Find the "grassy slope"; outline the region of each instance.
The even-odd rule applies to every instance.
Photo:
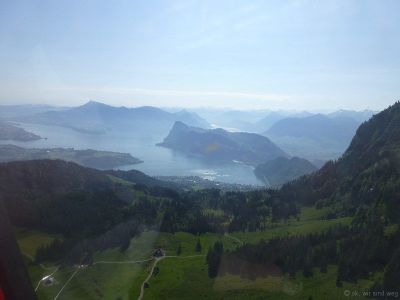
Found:
[[[29,230],[21,228],[15,228],[15,234],[17,238],[20,249],[23,254],[30,257],[34,257],[37,249],[40,245],[46,245],[51,243],[57,235],[52,235],[44,233],[39,231]]]
[[[186,233],[166,234],[168,233],[146,232],[139,237],[132,240],[131,245],[125,253],[121,253],[117,248],[97,253],[94,258],[94,262],[109,261],[131,261],[131,263],[119,264],[97,264],[80,270],[63,291],[58,299],[97,299],[126,300],[137,299],[140,291],[140,287],[152,266],[153,262],[132,263],[132,261],[144,260],[150,257],[153,249],[160,247],[165,250],[167,255],[176,255],[179,244],[183,250],[179,257],[166,258],[158,263],[160,273],[150,279],[150,287],[145,290],[145,299],[264,299],[268,296],[281,299],[306,299],[311,295],[316,299],[342,299],[344,289],[361,290],[366,288],[370,282],[360,281],[357,286],[346,284],[341,288],[336,288],[335,283],[336,274],[335,267],[331,266],[327,274],[322,274],[316,271],[314,277],[305,279],[300,274],[294,280],[286,277],[270,277],[251,280],[230,275],[225,275],[212,280],[207,277],[207,268],[204,257],[185,257],[193,255],[206,254],[208,249],[216,241],[221,239],[226,249],[234,249],[239,243],[230,237],[216,234],[207,234],[196,236]],[[265,232],[247,233],[234,233],[230,236],[249,242],[256,242],[262,238],[266,239],[276,235],[297,234],[319,231],[339,222],[348,223],[351,219],[323,220],[318,219],[326,212],[313,209],[304,209],[299,221],[293,219]],[[62,269],[55,273],[56,284],[49,287],[39,287],[38,292],[39,299],[53,299],[76,268],[69,267]],[[36,232],[17,234],[22,248],[33,250],[39,243],[47,243],[52,237]],[[39,266],[29,264],[29,270],[35,287],[40,278],[51,273],[51,270],[45,270]],[[198,238],[201,242],[202,248],[201,254],[195,251],[195,245]]]
[[[294,280],[287,277],[275,277],[259,278],[252,280],[230,275],[221,276],[214,280],[208,278],[204,256],[184,259],[178,258],[165,259],[158,264],[160,272],[150,280],[150,286],[145,292],[145,299],[255,299],[266,299],[270,297],[274,299],[308,299],[309,295],[316,299],[345,299],[344,290],[364,290],[372,283],[368,281],[361,281],[356,285],[344,284],[342,288],[335,287],[336,270],[334,266],[329,267],[328,273],[324,274],[316,270],[313,278],[304,278],[300,273]],[[250,233],[233,233],[229,235],[245,242],[255,243],[262,239],[289,234],[304,234],[321,231],[339,223],[348,224],[352,218],[344,218],[333,220],[319,220],[327,211],[310,208],[304,208],[300,216],[300,220],[293,219],[267,231]],[[231,238],[232,244],[226,247],[226,236],[223,240],[225,248],[233,248],[238,244]]]
[[[151,266],[152,262],[133,263],[136,261],[148,259],[151,255],[153,249],[160,247],[166,250],[167,255],[176,255],[177,245],[181,245],[182,251],[181,256],[206,254],[208,247],[219,239],[223,240],[227,248],[234,248],[234,242],[223,236],[215,234],[206,234],[199,237],[190,234],[184,233],[169,234],[165,233],[150,232],[146,232],[138,238],[133,239],[130,247],[125,253],[121,253],[118,249],[113,249],[97,253],[94,258],[94,262],[101,262],[89,267],[81,269],[62,292],[58,299],[119,299],[137,299],[140,289],[141,284],[148,273]],[[55,273],[54,277],[56,281],[55,285],[48,287],[39,286],[38,293],[39,299],[53,299],[64,284],[76,269],[76,267],[70,267],[61,269]],[[39,266],[28,263],[29,269],[32,280],[34,286],[36,286],[39,280],[52,272],[52,269],[44,269]],[[202,253],[195,252],[195,245],[198,238],[200,238],[203,248]],[[103,262],[117,262],[115,261],[132,262],[121,264],[111,264]],[[43,239],[44,233],[36,241],[38,244]],[[35,233],[30,240],[33,241],[39,236]],[[205,258],[201,257],[203,266]]]
[[[344,294],[344,290],[359,291],[365,291],[372,282],[366,280],[360,281],[356,284],[349,284],[345,283],[342,288],[335,287],[336,271],[336,267],[330,266],[326,274],[321,273],[316,270],[314,276],[310,278],[305,278],[299,273],[294,280],[288,277],[274,277],[258,278],[255,280],[245,279],[238,276],[229,275],[221,276],[214,280],[208,278],[207,273],[207,267],[204,262],[204,258],[194,258],[186,260],[178,259],[170,259],[164,260],[159,264],[160,272],[151,279],[150,286],[145,292],[145,299],[255,299],[307,299],[311,296],[315,299],[348,299]]]
[[[289,235],[300,235],[324,231],[330,227],[338,224],[347,225],[353,220],[349,217],[326,220],[320,218],[328,211],[323,209],[319,210],[312,208],[303,208],[298,220],[293,218],[285,222],[282,222],[275,225],[268,230],[256,232],[240,232],[232,233],[231,236],[233,236],[244,242],[251,243],[256,243],[262,239],[266,240],[275,237]]]

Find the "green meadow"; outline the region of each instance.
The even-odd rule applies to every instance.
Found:
[[[288,235],[298,235],[321,231],[337,224],[350,224],[351,218],[327,220],[321,219],[324,211],[312,209],[304,209],[299,218],[276,224],[268,230],[257,232],[238,232],[227,235],[213,234],[194,235],[180,232],[174,234],[147,231],[132,240],[129,248],[124,252],[114,248],[94,254],[93,265],[87,266],[60,267],[53,275],[54,283],[46,287],[42,282],[37,289],[38,299],[57,299],[61,300],[74,299],[90,300],[95,299],[128,300],[138,299],[141,286],[154,264],[152,256],[154,249],[162,248],[167,256],[158,262],[157,270],[149,280],[143,299],[288,299],[326,299],[346,299],[345,290],[358,291],[365,290],[370,283],[367,279],[356,284],[344,283],[340,289],[335,286],[336,266],[329,266],[327,273],[321,273],[315,269],[313,277],[305,278],[299,273],[294,279],[287,276],[270,276],[251,279],[229,274],[220,275],[215,280],[208,277],[205,259],[208,249],[218,240],[222,241],[226,250],[233,250],[242,243],[255,243],[262,239]],[[55,236],[40,232],[17,229],[18,242],[22,251],[33,257],[38,246],[49,243]],[[43,265],[38,265],[27,259],[27,265],[35,289],[41,278],[54,272],[57,266],[49,262]],[[196,244],[199,239],[202,247],[201,252],[196,252]]]

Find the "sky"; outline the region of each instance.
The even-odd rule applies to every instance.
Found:
[[[167,0],[125,1],[52,0],[46,1],[1,0],[0,8],[0,104],[44,103],[54,105],[79,105],[94,100],[117,106],[130,106],[151,105],[165,107],[228,107],[238,109],[290,109],[294,110],[367,109],[380,110],[400,99],[400,1],[375,0],[311,1],[222,0],[182,1]]]

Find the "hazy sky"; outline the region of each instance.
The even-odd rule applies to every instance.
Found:
[[[210,106],[241,108],[324,109],[346,108],[351,109],[382,109],[400,98],[400,1],[375,0],[311,1],[254,1],[248,0],[172,1],[105,1],[63,0],[35,1],[1,0],[0,7],[0,104],[27,103],[45,103],[61,105],[77,105],[92,99],[115,105],[137,106],[142,105],[175,106],[189,107]]]

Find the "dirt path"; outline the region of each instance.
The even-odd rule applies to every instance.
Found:
[[[155,268],[159,261],[160,261],[167,258],[178,258],[183,259],[187,258],[200,257],[205,257],[205,255],[193,255],[189,256],[164,256],[155,258],[155,261],[149,273],[149,274],[143,282],[141,286],[141,289],[140,294],[138,298],[138,300],[142,300],[144,296],[144,292],[146,283],[150,280],[153,274]]]
[[[138,298],[138,300],[142,300],[144,295],[144,291],[146,283],[148,283],[148,282],[152,276],[155,268],[158,262],[165,258],[165,256],[156,258],[155,259],[154,263],[151,269],[149,274],[143,282],[141,286],[141,289],[140,294]]]
[[[98,261],[93,263],[93,265],[100,264],[127,264],[140,263],[149,261],[153,260],[153,258],[149,258],[149,259],[134,261]]]
[[[241,245],[242,245],[244,244],[245,243],[236,237],[232,236],[227,233],[225,233],[224,236],[240,244]]]
[[[148,275],[141,285],[141,290],[139,295],[138,300],[142,300],[144,296],[144,292],[146,283],[148,283],[152,276],[155,268],[157,266],[158,262],[164,259],[171,258],[176,258],[183,259],[197,257],[205,257],[205,255],[191,255],[189,256],[164,256],[160,257],[134,261],[98,261],[93,263],[92,265],[101,264],[128,264],[148,262],[154,260],[154,263]],[[60,290],[54,298],[53,300],[57,300],[60,295],[70,282],[76,275],[78,271],[86,269],[91,266],[86,266],[84,267],[78,267],[73,273]],[[52,276],[57,272],[59,267],[55,267],[57,268],[48,276]],[[36,292],[39,287],[43,279],[41,279],[38,284],[35,290]]]
[[[54,298],[53,300],[56,300],[62,292],[63,290],[69,283],[78,272],[81,269],[78,267],[67,281],[58,293]]]
[[[148,259],[135,261],[98,261],[93,263],[92,265],[101,264],[127,264],[140,263],[150,261],[154,259],[152,258]],[[77,269],[71,276],[60,290],[56,296],[55,296],[54,300],[56,300],[60,295],[65,288],[73,278],[79,270],[84,270],[91,266],[85,266],[83,267],[78,267]],[[36,289],[34,290],[36,291],[38,287],[39,287],[42,280],[40,280]],[[58,266],[57,268],[50,276],[54,274],[58,269]]]

